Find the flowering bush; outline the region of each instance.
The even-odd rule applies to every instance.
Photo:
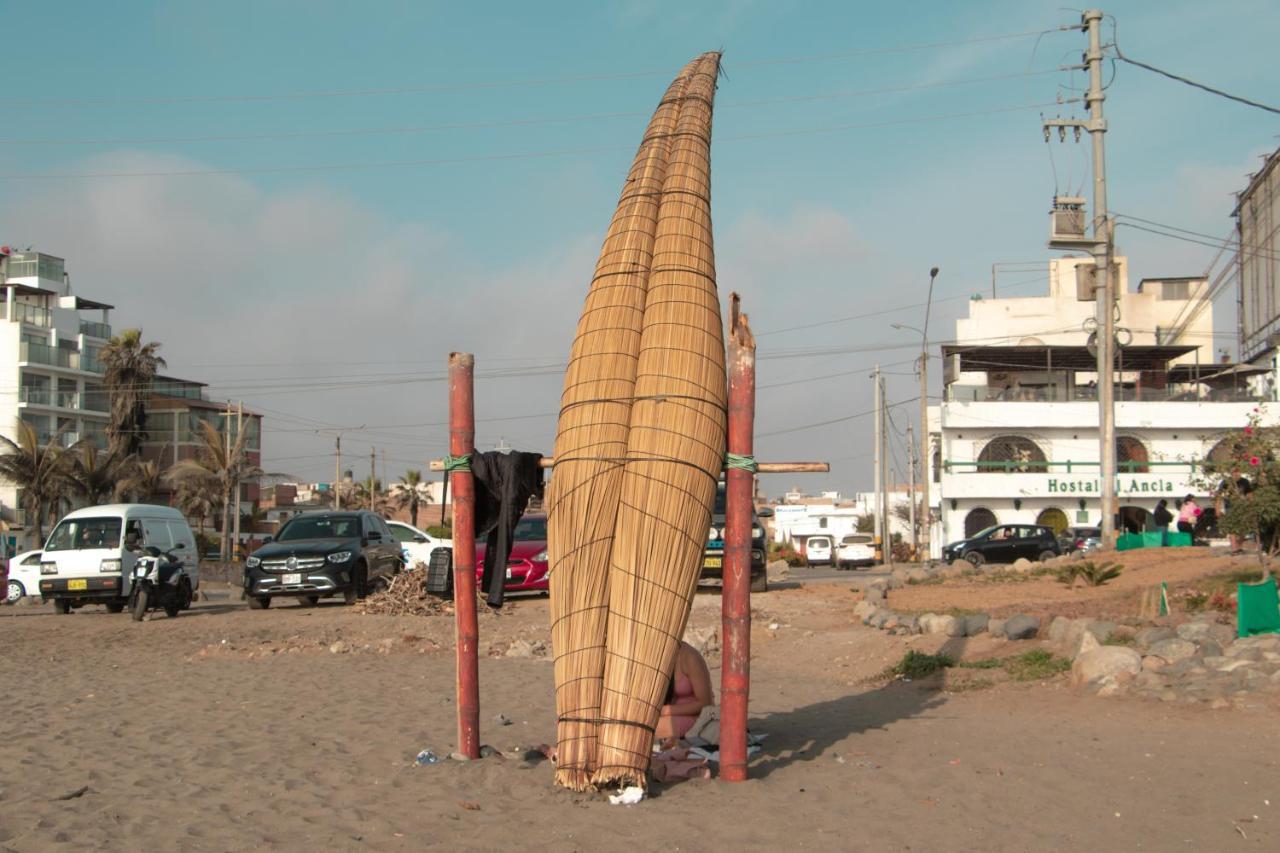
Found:
[[[1280,528],[1280,426],[1267,426],[1262,423],[1263,410],[1256,408],[1249,415],[1248,422],[1227,446],[1227,456],[1204,463],[1197,484],[1221,498],[1225,511],[1220,517],[1218,526],[1222,531],[1239,536],[1255,535],[1259,546],[1259,558],[1264,571],[1264,578],[1269,575],[1268,558],[1275,555],[1280,538],[1276,535]]]

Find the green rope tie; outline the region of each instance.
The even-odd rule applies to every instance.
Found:
[[[470,454],[465,454],[460,456],[454,456],[446,455],[443,460],[444,468],[444,472],[466,471],[470,471]]]
[[[750,455],[742,455],[731,453],[725,453],[725,469],[731,469],[746,470],[753,473],[757,472],[758,466],[755,457]]]

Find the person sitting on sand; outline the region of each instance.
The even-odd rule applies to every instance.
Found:
[[[709,670],[701,654],[690,644],[682,641],[677,650],[673,673],[665,704],[662,708],[655,732],[656,738],[661,742],[672,745],[688,731],[697,720],[703,708],[714,704],[714,698]]]

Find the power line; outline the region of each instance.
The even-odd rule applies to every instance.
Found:
[[[528,88],[582,82],[593,82],[670,75],[674,70],[670,68],[627,72],[576,74],[542,78],[531,77],[501,81],[422,85],[363,89],[259,94],[65,98],[61,99],[0,99],[0,105],[10,107],[145,104],[160,105],[169,104],[322,99],[457,92],[509,88]],[[863,49],[836,53],[802,55],[793,57],[735,61],[733,67],[746,68],[828,61],[878,55],[932,50],[940,48],[1038,36],[1068,28],[1054,28],[981,36],[945,41]]]
[[[632,150],[631,146],[614,146],[544,150],[458,157],[392,161],[354,162],[311,165],[168,170],[162,171],[59,173],[14,173],[0,174],[0,180],[54,180],[120,178],[189,177],[261,174],[279,174],[356,171],[419,167],[575,156]],[[1059,102],[1048,102],[1007,106],[975,111],[811,128],[804,128],[716,137],[717,143],[837,133],[854,130],[962,119],[1052,106]]]
[[[643,117],[649,113],[632,111],[628,112],[610,112],[554,117],[531,117],[490,121],[444,123],[424,125],[371,128],[349,128],[315,131],[286,131],[255,133],[157,137],[107,137],[70,139],[48,138],[0,138],[0,145],[82,146],[101,145],[132,145],[284,140],[380,135],[420,134],[447,131],[573,123]],[[1050,69],[947,81],[932,82],[812,95],[717,103],[717,110],[831,100],[978,84],[1056,73],[1057,69]]]
[[[1125,63],[1136,66],[1185,84],[1239,103],[1276,114],[1280,114],[1280,108],[1249,99],[1241,96],[1234,95],[1191,79],[1124,56],[1121,52],[1118,44],[1113,44],[1116,52],[1116,58]]]

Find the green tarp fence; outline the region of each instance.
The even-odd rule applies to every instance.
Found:
[[[1273,577],[1260,584],[1238,584],[1238,636],[1242,638],[1267,633],[1280,633],[1280,595],[1277,590],[1277,583]]]

